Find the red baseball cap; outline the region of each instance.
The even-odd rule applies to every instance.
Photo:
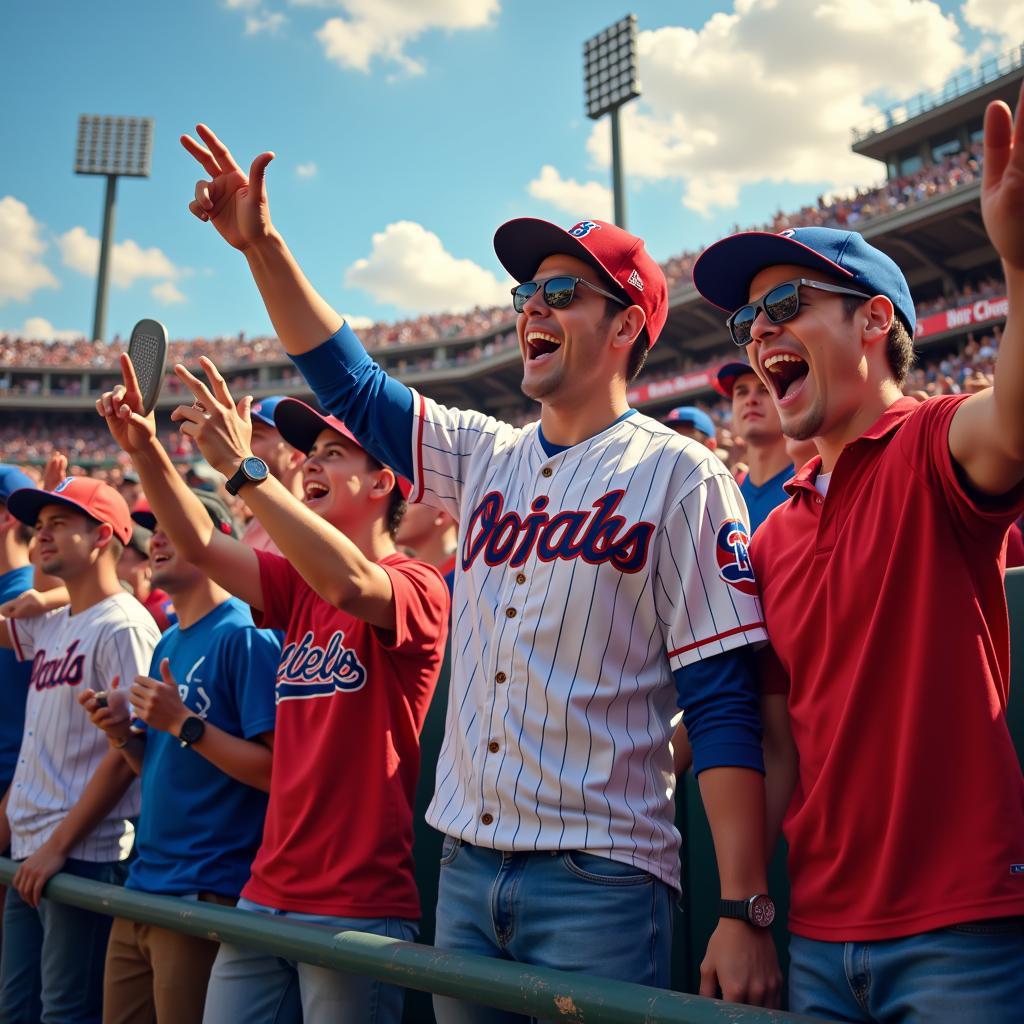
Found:
[[[666,322],[668,310],[668,286],[661,266],[646,252],[643,240],[612,224],[597,220],[584,220],[567,229],[546,221],[534,218],[516,218],[499,227],[494,237],[495,252],[505,269],[520,283],[531,280],[539,265],[546,257],[557,254],[569,255],[587,263],[600,273],[607,283],[631,305],[637,305],[645,312],[649,345],[653,347]]]
[[[324,416],[302,401],[294,398],[283,398],[275,406],[273,415],[276,428],[287,443],[300,451],[308,454],[320,433],[325,429],[332,429],[365,451],[365,448],[341,420],[333,416]],[[412,482],[392,469],[395,473],[396,481],[403,498],[408,499],[412,489]]]
[[[35,526],[40,509],[51,504],[62,504],[72,508],[97,521],[111,526],[115,537],[126,545],[131,541],[133,523],[127,503],[117,490],[102,481],[87,477],[67,477],[52,492],[43,489],[25,488],[12,492],[7,501],[8,510],[18,519],[31,526]]]

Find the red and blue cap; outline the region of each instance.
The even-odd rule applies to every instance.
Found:
[[[652,348],[665,324],[668,312],[668,286],[662,269],[646,251],[643,240],[613,224],[598,220],[583,220],[567,229],[537,218],[516,218],[499,227],[494,237],[494,249],[501,263],[514,279],[521,283],[532,279],[540,263],[548,256],[562,254],[577,258],[593,267],[612,288],[630,305],[637,305],[645,312],[648,343]]]
[[[117,490],[102,481],[87,477],[67,477],[51,491],[33,487],[15,490],[7,498],[7,508],[16,518],[30,526],[35,526],[40,510],[47,505],[56,504],[65,505],[97,521],[111,526],[115,537],[126,545],[130,542],[132,531],[132,521],[127,503]]]
[[[285,396],[270,396],[258,400],[253,403],[250,410],[252,419],[256,420],[272,428],[277,429],[274,417],[275,411],[278,404],[283,401]]]
[[[671,410],[662,420],[663,424],[671,426],[676,424],[687,425],[699,431],[709,438],[714,438],[716,434],[715,424],[707,413],[695,406],[682,406]]]
[[[801,266],[829,274],[872,295],[882,295],[889,298],[913,338],[916,321],[915,308],[905,276],[890,257],[870,244],[857,232],[821,227],[807,227],[787,230],[777,234],[760,231],[741,232],[722,239],[705,249],[693,267],[693,282],[703,298],[729,313],[750,302],[749,288],[754,276],[767,267],[785,264]]]
[[[324,416],[302,401],[294,398],[287,397],[282,399],[276,404],[274,413],[275,425],[286,442],[303,453],[309,453],[321,432],[326,429],[332,429],[364,450],[366,449],[341,420],[333,416]],[[407,499],[412,490],[412,482],[393,470],[402,498]]]
[[[727,398],[731,398],[735,383],[742,376],[755,373],[754,369],[745,362],[734,360],[726,363],[719,367],[712,383],[716,391]]]

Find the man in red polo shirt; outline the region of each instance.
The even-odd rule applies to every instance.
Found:
[[[1024,103],[1015,128],[1007,105],[994,103],[986,114],[982,213],[990,239],[1004,262],[1010,308],[993,387],[974,395],[936,397],[921,404],[901,396],[900,386],[913,355],[914,308],[905,278],[893,261],[854,233],[822,228],[736,234],[706,249],[694,268],[695,285],[708,300],[730,312],[729,330],[771,392],[787,436],[814,440],[820,453],[788,485],[790,500],[773,511],[754,536],[751,551],[770,637],[788,680],[788,708],[800,769],[785,822],[792,884],[791,1009],[845,1021],[1019,1022],[1024,1011],[1024,781],[1006,723],[1010,643],[1002,574],[1006,530],[1024,506]]]

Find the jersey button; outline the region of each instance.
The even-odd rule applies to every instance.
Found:
[[[498,741],[491,741],[488,745],[489,752],[493,753],[497,753],[500,749]]]
[[[553,474],[553,470],[549,466],[545,466],[542,470],[542,476],[546,478],[550,478]]]
[[[517,613],[515,608],[508,608],[505,613],[507,617],[511,619],[516,617]]]
[[[485,812],[481,817],[481,823],[487,826],[491,825],[493,822],[493,816],[489,812]]]
[[[507,677],[505,673],[501,671],[496,673],[495,678],[496,683],[501,684],[507,681]]]
[[[516,575],[515,580],[517,584],[524,584],[526,581],[526,575],[520,572]]]
[[[823,504],[823,497],[819,495],[815,499],[816,504],[821,505]]]

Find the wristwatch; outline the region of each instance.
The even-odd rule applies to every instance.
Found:
[[[775,921],[776,911],[774,902],[768,894],[755,894],[747,899],[739,900],[720,899],[720,917],[724,917],[742,920],[756,927],[767,928]]]
[[[181,727],[178,737],[182,748],[187,748],[198,742],[205,732],[205,721],[197,716],[190,716],[184,722]]]
[[[255,456],[249,456],[243,459],[235,473],[225,482],[225,489],[232,495],[237,495],[240,488],[247,483],[259,484],[266,480],[269,474],[268,466],[263,460]]]

